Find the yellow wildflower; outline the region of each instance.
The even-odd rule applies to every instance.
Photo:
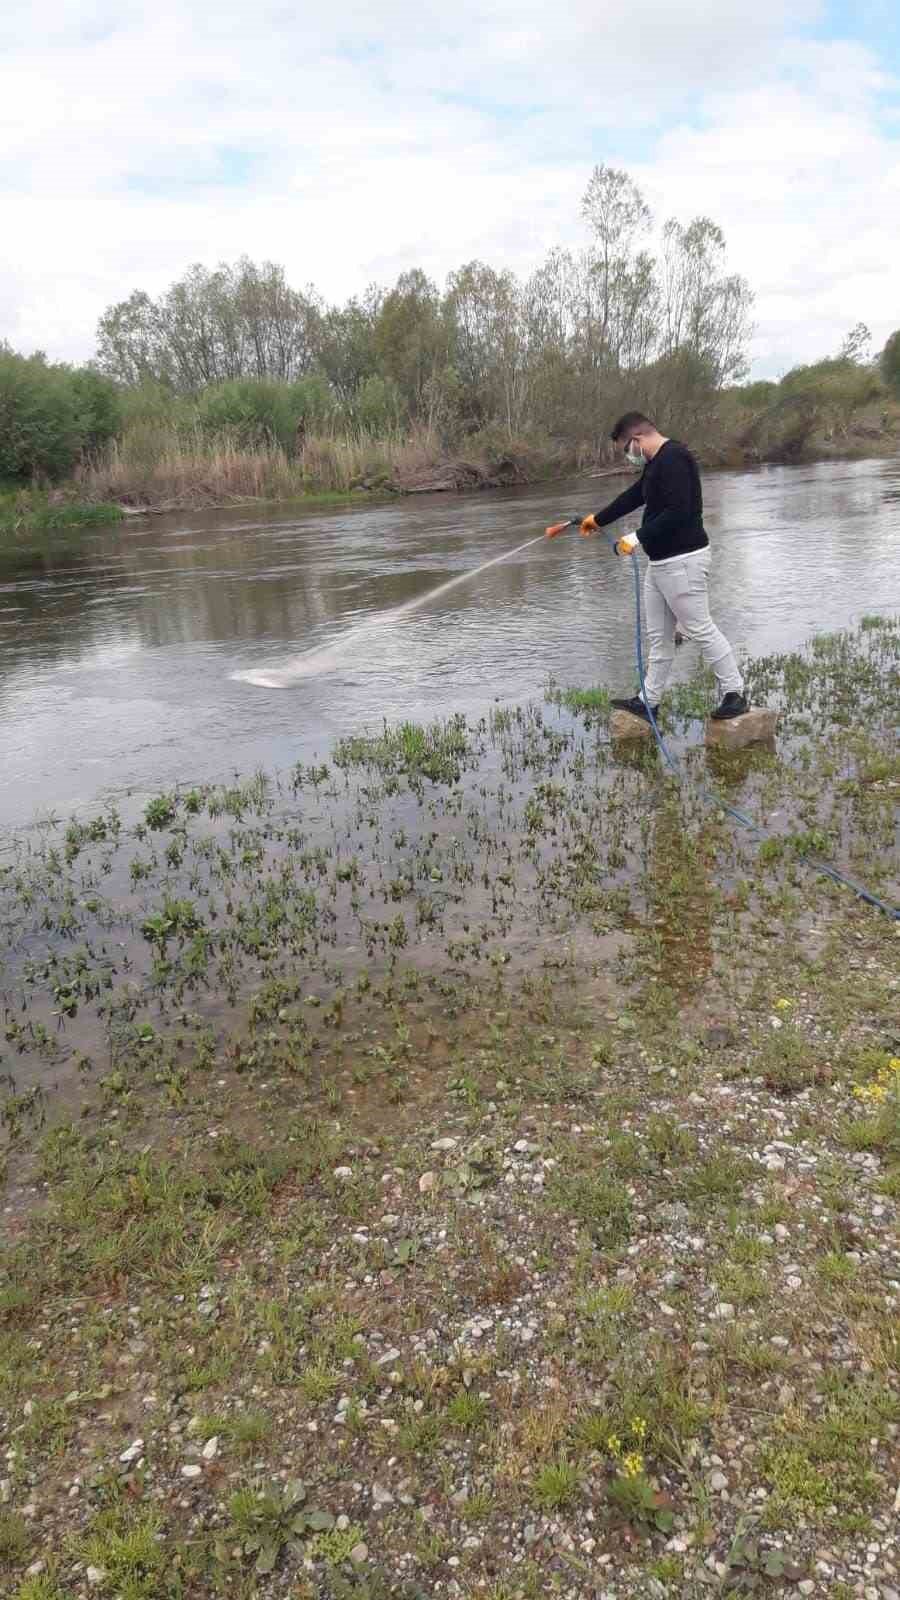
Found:
[[[883,1105],[890,1094],[900,1095],[900,1057],[890,1057],[886,1066],[881,1067],[869,1083],[854,1086],[854,1095],[863,1102],[875,1105]]]
[[[877,1105],[883,1104],[887,1098],[888,1088],[886,1084],[877,1081],[867,1084],[854,1086],[854,1094],[857,1098],[865,1103]]]
[[[644,1466],[644,1457],[639,1451],[633,1451],[626,1454],[622,1461],[622,1470],[624,1475],[629,1478],[634,1478],[638,1476],[643,1472]]]
[[[621,1440],[617,1435],[611,1434],[608,1439],[608,1449],[611,1455],[616,1459],[620,1456],[622,1447]]]
[[[784,1011],[791,1009],[793,1004],[793,1001],[787,998],[779,998],[775,1003],[775,1010]]]
[[[646,1438],[647,1430],[647,1423],[645,1419],[639,1416],[634,1416],[631,1421],[631,1431],[634,1438],[641,1442]]]

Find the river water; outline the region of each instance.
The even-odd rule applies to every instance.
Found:
[[[459,710],[471,714],[540,694],[551,676],[564,685],[604,683],[630,693],[633,687],[633,617],[630,573],[601,540],[541,540],[425,605],[379,622],[379,618],[522,542],[562,515],[601,506],[624,481],[580,481],[472,497],[431,497],[350,510],[190,512],[0,547],[0,824],[18,826],[51,811],[62,817],[104,800],[275,768],[325,755],[336,736],[399,720],[427,720]],[[713,612],[737,648],[752,655],[796,648],[814,632],[850,625],[867,612],[900,610],[900,459],[707,474],[707,525],[714,545]],[[316,651],[320,668],[282,689],[261,688],[241,676],[279,670],[305,651]],[[695,661],[690,646],[678,653],[677,676],[688,675]]]

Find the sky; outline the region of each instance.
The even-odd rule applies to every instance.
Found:
[[[746,275],[755,293],[752,375],[776,377],[797,363],[835,353],[853,324],[868,323],[876,351],[900,321],[900,9],[894,0],[639,0],[497,0],[492,6],[465,0],[338,0],[315,6],[257,0],[115,0],[53,0],[52,6],[5,0],[0,22],[0,341],[70,362],[92,357],[98,316],[137,287],[156,295],[195,262],[274,259],[297,287],[312,283],[333,302],[419,265],[441,285],[448,272],[474,257],[527,275],[554,245],[579,249],[589,241],[579,204],[595,163],[624,167],[643,189],[658,227],[669,217],[711,216],[726,233],[729,269]]]

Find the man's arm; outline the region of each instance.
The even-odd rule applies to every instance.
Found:
[[[665,462],[665,477],[658,487],[665,500],[665,507],[653,517],[646,519],[638,531],[638,539],[651,561],[656,553],[664,549],[668,536],[695,513],[695,501],[694,484],[690,461],[685,453],[678,452]]]
[[[644,503],[643,490],[643,476],[633,484],[602,510],[593,514],[595,524],[599,527],[607,526],[621,517],[636,510]]]

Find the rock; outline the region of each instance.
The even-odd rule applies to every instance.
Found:
[[[376,1482],[372,1485],[372,1496],[373,1506],[377,1509],[381,1509],[389,1506],[394,1503],[394,1498],[391,1492]]]
[[[437,1176],[435,1172],[431,1171],[427,1171],[420,1176],[419,1183],[419,1189],[420,1193],[425,1194],[430,1192],[436,1187],[437,1181]]]
[[[653,732],[650,724],[641,717],[626,711],[616,709],[612,711],[609,721],[610,739],[615,740],[653,740]]]
[[[432,1150],[440,1152],[449,1152],[453,1150],[457,1147],[459,1140],[453,1137],[447,1136],[434,1141],[431,1146]]]
[[[734,1318],[735,1314],[735,1308],[733,1304],[726,1302],[720,1302],[715,1305],[712,1314],[713,1320],[729,1320]]]
[[[728,1480],[725,1474],[719,1470],[711,1474],[709,1482],[711,1489],[715,1492],[721,1492],[727,1489],[728,1485]]]
[[[755,743],[770,742],[774,740],[778,717],[778,713],[767,708],[753,708],[742,716],[722,721],[708,718],[706,729],[706,746],[721,748],[731,752]]]
[[[98,1585],[104,1582],[106,1574],[104,1569],[93,1566],[88,1566],[86,1570],[86,1576],[88,1584],[93,1587]]]
[[[122,1451],[119,1457],[119,1461],[124,1464],[130,1464],[136,1460],[142,1453],[144,1446],[144,1441],[141,1439],[136,1439],[129,1447]]]
[[[351,1549],[349,1559],[355,1565],[361,1565],[368,1559],[368,1547],[364,1542],[360,1542]]]
[[[219,1441],[218,1436],[212,1436],[206,1443],[202,1450],[202,1455],[205,1460],[210,1461],[217,1457]]]
[[[183,1465],[181,1469],[181,1475],[187,1479],[193,1479],[199,1477],[203,1471],[200,1465],[194,1463]]]
[[[347,1181],[351,1179],[353,1175],[352,1168],[348,1166],[340,1166],[334,1169],[333,1176],[340,1181]]]

